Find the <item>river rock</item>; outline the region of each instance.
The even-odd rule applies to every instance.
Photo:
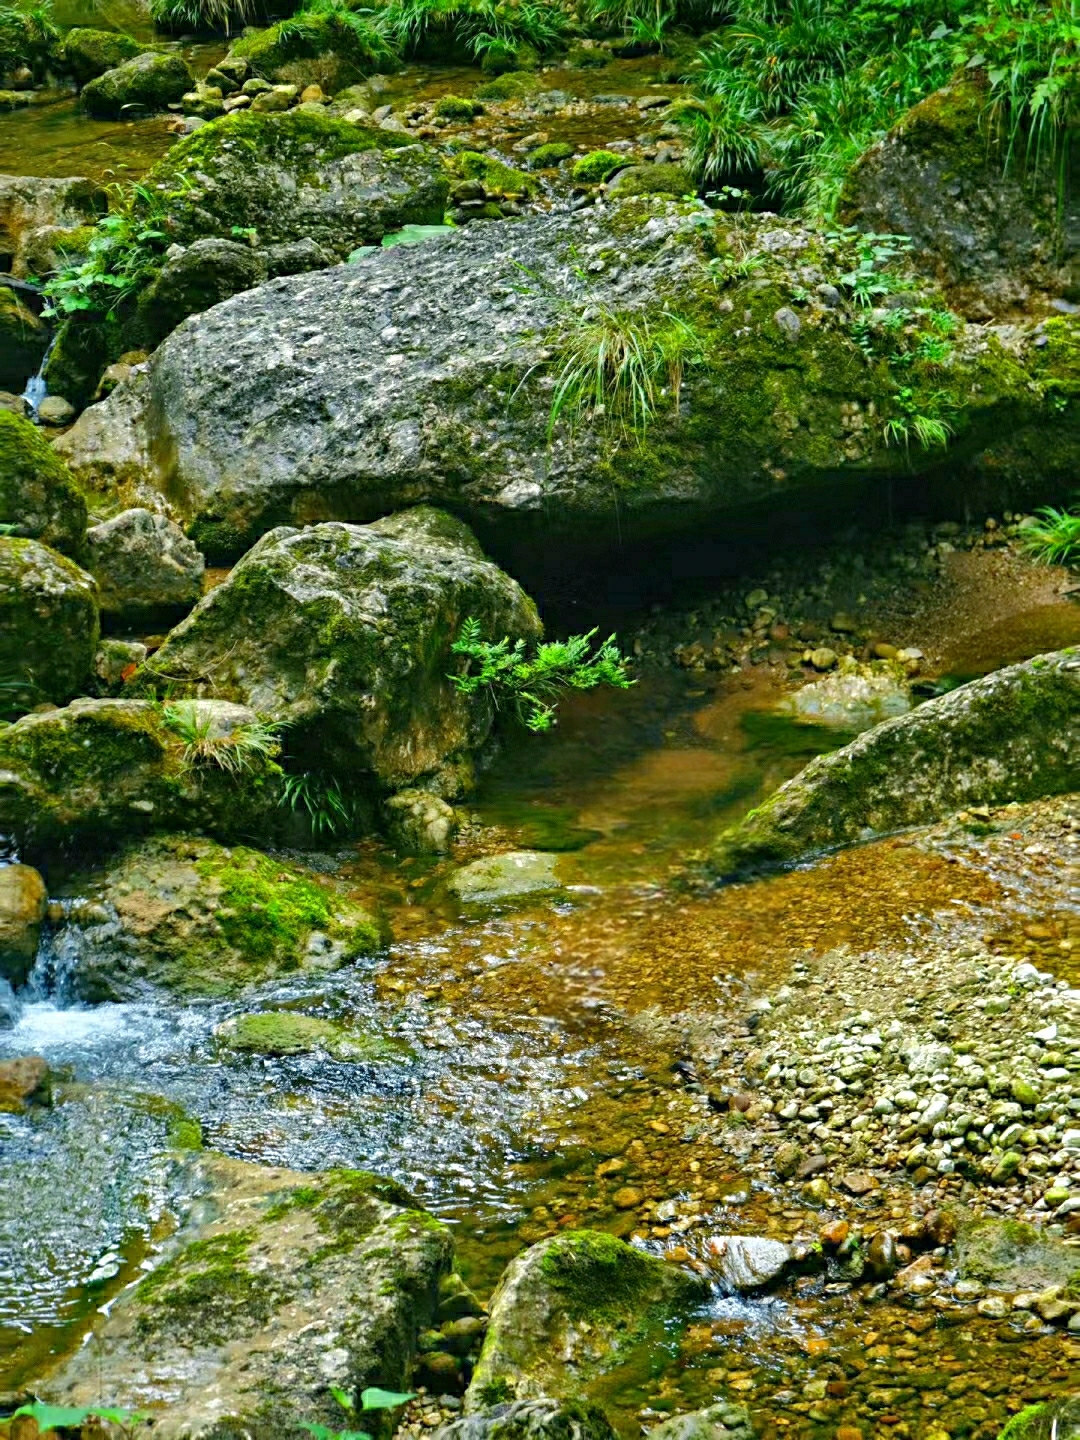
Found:
[[[821,679],[802,686],[779,702],[778,711],[798,722],[857,734],[887,719],[907,713],[912,707],[909,684],[903,666],[887,661],[865,664],[845,656],[834,672]]]
[[[536,552],[536,531],[561,533],[581,545],[692,526],[726,507],[855,474],[909,473],[915,452],[885,442],[894,389],[885,366],[868,365],[852,336],[846,310],[816,309],[793,346],[772,318],[790,298],[789,271],[819,239],[787,218],[729,217],[646,196],[579,212],[535,215],[502,225],[473,225],[417,245],[375,250],[350,267],[272,281],[188,320],[138,375],[84,415],[59,444],[81,478],[106,492],[136,480],[170,497],[178,518],[207,555],[237,555],[271,524],[320,517],[362,522],[419,500],[447,504],[463,517],[504,531],[525,555]],[[1075,373],[1071,321],[1059,316],[1036,335],[1009,331],[1009,350],[981,327],[959,328],[949,366],[933,382],[956,397],[956,460],[981,451],[986,472],[1001,436],[1007,436],[1017,477],[1054,474],[1071,485],[1077,444],[1070,412],[1040,398]],[[668,307],[693,318],[708,359],[683,366],[679,415],[664,405],[629,460],[622,425],[585,414],[571,435],[565,426],[549,435],[550,386],[578,327],[575,317],[591,305],[627,308],[660,320]],[[162,181],[170,185],[185,146],[197,147],[208,133],[237,142],[219,181],[184,194],[174,216],[187,235],[237,223],[258,228],[260,244],[307,232],[340,255],[343,236],[333,197],[355,194],[332,181],[309,206],[304,190],[283,204],[270,166],[239,142],[232,118],[205,126],[158,162]],[[750,279],[733,278],[719,307],[713,259],[735,224],[764,265]],[[382,152],[367,151],[339,163],[376,166]],[[290,116],[250,118],[263,124],[293,124]],[[303,114],[303,124],[333,125],[328,117]],[[589,271],[587,293],[576,277]]]
[[[685,1313],[707,1293],[707,1283],[700,1277],[636,1249],[610,1235],[591,1231],[571,1231],[537,1243],[510,1263],[491,1298],[488,1332],[464,1403],[467,1415],[484,1408],[485,1400],[497,1387],[508,1398],[520,1400],[544,1397],[578,1399],[588,1395],[590,1382],[615,1369],[635,1344],[655,1337],[653,1328]]]
[[[215,1038],[227,1049],[241,1054],[282,1057],[321,1052],[342,1063],[379,1063],[407,1058],[410,1052],[403,1044],[375,1032],[350,1029],[322,1018],[289,1011],[261,1011],[230,1018],[215,1029]]]
[[[184,737],[168,723],[165,707],[139,700],[79,699],[62,709],[28,715],[0,731],[0,833],[13,836],[22,854],[48,856],[74,841],[91,839],[99,849],[106,840],[143,832],[194,829],[220,836],[273,834],[281,819],[282,776],[272,754],[247,752],[242,773],[190,755]],[[258,721],[252,710],[220,700],[189,701],[191,723],[211,750],[217,745],[233,749]]]
[[[0,284],[0,387],[18,393],[22,392],[28,380],[37,373],[48,344],[49,334],[47,325],[20,297],[12,288]]]
[[[78,694],[91,672],[99,634],[99,619],[94,579],[68,559],[35,540],[0,537],[0,674],[7,684],[19,687],[6,698],[19,700],[28,707],[46,701],[61,704]]]
[[[148,173],[145,183],[168,193],[170,234],[184,245],[206,236],[231,237],[233,227],[255,230],[260,246],[311,240],[338,259],[406,224],[440,224],[449,188],[444,170],[433,153],[418,144],[409,145],[380,131],[358,127],[320,112],[254,113],[242,111],[204,125],[173,147]]]
[[[909,235],[923,264],[947,285],[952,304],[981,320],[1023,306],[1039,292],[1059,294],[1080,282],[1080,248],[1076,197],[1065,199],[1065,214],[1060,214],[1053,166],[1041,174],[1026,172],[1022,165],[1005,167],[1001,148],[987,115],[988,85],[984,74],[961,73],[960,77],[916,105],[856,164],[845,185],[839,209],[844,221],[874,232]]]
[[[86,565],[97,582],[100,607],[105,613],[130,617],[151,611],[187,611],[200,599],[204,569],[204,558],[176,525],[165,516],[135,507],[88,529],[86,540]]]
[[[153,347],[190,315],[198,313],[235,294],[252,288],[267,278],[266,258],[248,245],[217,237],[198,239],[171,257],[139,298],[137,313],[128,337],[149,348]]]
[[[35,263],[29,263],[30,257],[43,248],[47,249],[49,237],[60,235],[93,222],[103,207],[103,197],[99,185],[80,177],[59,178],[0,175],[0,251],[12,257],[8,267],[13,276],[24,279],[30,274],[40,274],[44,271]]]
[[[79,26],[68,31],[57,49],[57,58],[60,66],[69,73],[80,87],[142,53],[144,48],[131,36],[114,31],[108,31]]]
[[[673,1417],[648,1431],[649,1440],[752,1440],[756,1433],[747,1407],[727,1401],[720,1401],[702,1410]]]
[[[343,765],[354,779],[366,777],[382,792],[411,787],[421,777],[436,776],[484,742],[492,725],[493,707],[488,695],[464,696],[446,679],[457,663],[449,648],[465,618],[478,618],[485,636],[536,639],[541,631],[535,607],[519,586],[486,558],[469,529],[441,512],[421,507],[363,527],[335,523],[270,531],[171,634],[153,660],[154,671],[168,676],[175,689],[200,689],[252,705],[264,717],[290,725],[292,746],[312,749],[323,766]]]
[[[513,851],[486,857],[470,863],[453,872],[447,883],[452,894],[465,904],[487,904],[540,892],[558,890],[563,886],[556,872],[559,855],[535,851]]]
[[[48,900],[45,884],[37,870],[22,864],[0,865],[0,976],[16,987],[24,984],[36,957]]]
[[[30,1103],[48,1104],[50,1097],[50,1072],[47,1062],[40,1056],[25,1056],[12,1060],[0,1062],[0,1113],[22,1113]]]
[[[495,1405],[449,1422],[435,1431],[432,1440],[615,1440],[616,1434],[600,1407],[547,1399],[529,1399]]]
[[[413,854],[440,854],[448,852],[459,823],[456,813],[446,801],[428,791],[414,788],[402,791],[391,797],[385,805],[388,835],[400,849]]]
[[[138,55],[105,72],[85,85],[81,93],[81,103],[89,115],[101,119],[118,119],[127,111],[163,111],[171,104],[179,102],[192,85],[193,79],[187,64],[179,54],[148,51]]]
[[[707,1245],[709,1265],[726,1288],[737,1293],[751,1292],[764,1289],[777,1282],[785,1273],[794,1258],[791,1247],[780,1241],[758,1236],[729,1235],[710,1238]]]
[[[1080,1256],[1075,1249],[1036,1226],[1010,1218],[963,1216],[959,1221],[955,1243],[958,1273],[962,1280],[976,1280],[993,1288],[1014,1292],[1039,1292],[1056,1285],[1080,1284]]]
[[[156,1269],[95,1317],[94,1337],[37,1391],[54,1404],[95,1405],[105,1392],[113,1405],[152,1416],[154,1434],[168,1440],[196,1435],[263,1434],[264,1416],[273,1413],[273,1433],[294,1434],[307,1422],[339,1428],[342,1414],[328,1387],[338,1386],[354,1396],[369,1385],[405,1390],[418,1336],[434,1317],[440,1280],[452,1267],[450,1231],[414,1205],[400,1187],[359,1171],[295,1172],[206,1155],[191,1163],[196,1191],[189,1215]]]
[[[78,956],[73,977],[74,991],[85,1001],[129,1000],[160,989],[185,997],[231,996],[284,974],[329,972],[379,947],[381,930],[371,914],[312,872],[243,846],[227,848],[202,837],[159,837],[129,845],[101,869],[79,875],[69,887],[88,903],[67,908],[64,925],[56,928],[51,943]]]
[[[804,854],[851,844],[878,834],[938,820],[960,807],[1022,801],[1080,788],[1080,649],[1068,649],[1002,669],[929,702],[909,714],[882,723],[839,750],[817,758],[740,823],[722,835],[712,855],[713,869],[724,874],[750,866],[788,862]]]
[[[87,510],[85,499],[74,483],[66,467],[40,432],[29,420],[7,411],[0,411],[0,524],[14,527],[14,535],[38,540],[55,549],[71,555],[81,547],[86,532]]]

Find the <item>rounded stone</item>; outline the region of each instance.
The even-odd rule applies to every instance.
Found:
[[[0,537],[0,673],[17,687],[9,697],[27,710],[44,701],[62,704],[77,695],[91,672],[100,632],[95,580],[71,561],[34,540]]]
[[[45,884],[37,870],[24,864],[12,864],[0,868],[0,975],[16,987],[24,984],[34,964],[48,900]]]

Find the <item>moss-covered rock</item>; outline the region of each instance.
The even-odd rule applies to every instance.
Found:
[[[29,420],[5,411],[0,413],[0,524],[15,527],[15,535],[38,540],[69,555],[78,552],[86,533],[87,509],[85,500],[65,466],[41,433]]]
[[[515,170],[497,158],[475,151],[467,150],[459,153],[451,162],[454,173],[466,180],[475,180],[481,183],[487,193],[497,195],[529,195],[535,191],[537,182],[523,172]]]
[[[680,165],[651,163],[630,165],[619,171],[610,182],[607,193],[622,197],[655,194],[677,197],[694,194],[697,187],[689,172]]]
[[[0,867],[0,976],[16,988],[25,983],[35,960],[47,906],[47,892],[42,876],[32,867],[13,862]]]
[[[451,120],[468,121],[483,113],[485,108],[479,101],[455,95],[443,95],[435,104],[433,111],[435,116]]]
[[[29,378],[36,374],[46,350],[49,336],[48,327],[22,300],[12,288],[0,285],[0,388],[21,394]]]
[[[310,238],[338,258],[407,224],[434,224],[442,221],[449,185],[437,159],[418,146],[402,147],[402,137],[360,127],[317,111],[295,110],[280,114],[262,114],[240,111],[205,125],[172,148],[149,172],[144,183],[168,195],[171,233],[183,244],[208,236],[230,237],[233,227],[255,231],[261,246]]]
[[[81,93],[81,102],[87,113],[96,118],[119,119],[128,107],[155,112],[165,110],[170,104],[178,103],[194,82],[187,64],[179,54],[147,51],[138,55],[105,72],[85,85]]]
[[[142,53],[145,47],[128,35],[113,31],[107,31],[86,27],[77,27],[67,32],[55,50],[58,66],[73,77],[80,87]]]
[[[75,177],[60,178],[0,175],[0,251],[12,258],[8,267],[13,276],[24,279],[45,274],[53,267],[49,260],[50,251],[58,246],[62,237],[95,217],[105,201],[98,186],[86,179]]]
[[[0,537],[0,675],[7,689],[6,700],[27,707],[46,701],[61,705],[78,693],[90,676],[99,636],[98,609],[94,579],[65,557],[34,540]]]
[[[322,1051],[339,1062],[377,1064],[400,1061],[409,1057],[410,1052],[407,1046],[387,1036],[343,1026],[321,1018],[290,1011],[264,1011],[239,1016],[223,1023],[216,1031],[217,1038],[226,1048],[240,1053],[281,1057]]]
[[[992,1288],[1014,1292],[1040,1292],[1052,1286],[1067,1285],[1072,1281],[1080,1285],[1080,1260],[1074,1248],[1035,1225],[1009,1218],[963,1215],[959,1220],[955,1244],[958,1269],[961,1278],[978,1281]]]
[[[368,1386],[405,1390],[418,1337],[435,1317],[440,1279],[451,1269],[452,1243],[448,1229],[415,1207],[400,1187],[359,1170],[306,1173],[260,1167],[205,1153],[189,1162],[198,1203],[156,1269],[95,1319],[95,1344],[85,1345],[41,1389],[42,1398],[70,1405],[96,1404],[104,1391],[114,1404],[153,1417],[155,1434],[173,1440],[181,1436],[296,1436],[305,1422],[340,1428],[341,1411],[329,1388],[339,1387],[356,1397]]]
[[[386,55],[376,55],[364,44],[361,36],[349,27],[336,24],[332,16],[310,13],[304,17],[303,24],[287,23],[248,33],[234,43],[229,58],[246,60],[254,73],[274,83],[297,84],[300,88],[317,83],[327,95],[333,95],[386,67]]]
[[[127,847],[103,868],[77,875],[68,887],[92,903],[73,906],[65,923],[78,933],[79,967],[74,983],[81,998],[90,1001],[130,999],[155,989],[192,997],[236,995],[271,978],[290,973],[330,971],[375,949],[380,942],[379,926],[369,913],[312,872],[243,846],[226,848],[206,838],[169,836],[149,839]],[[235,1049],[258,1049],[255,1039],[262,1034],[266,1053],[289,1053],[318,1044],[315,1032],[322,1025],[326,1041],[335,1036],[344,1048],[348,1037],[327,1023],[287,1014],[281,1024],[282,1033],[295,1020],[296,1039],[306,1034],[307,1044],[273,1046],[268,1035],[282,1016],[252,1017],[229,1038]]]
[[[552,168],[574,155],[574,146],[566,142],[550,142],[539,146],[530,152],[528,159],[530,168],[535,169]]]
[[[634,1248],[608,1234],[584,1230],[568,1232],[535,1245],[511,1262],[491,1299],[489,1330],[466,1399],[467,1414],[483,1408],[494,1401],[548,1397],[578,1399],[589,1395],[590,1384],[617,1367],[629,1347],[653,1339],[676,1317],[686,1320],[689,1309],[707,1293],[707,1283],[695,1275]]]
[[[454,871],[447,882],[450,893],[465,904],[489,904],[547,891],[558,891],[563,885],[557,874],[558,855],[534,851],[513,851],[486,857],[472,862]]]
[[[1075,1440],[1080,1434],[1080,1395],[1063,1400],[1027,1406],[1011,1419],[1000,1434],[999,1440]]]
[[[519,99],[539,88],[536,75],[523,69],[507,71],[477,87],[474,93],[478,100],[497,102]]]
[[[450,648],[463,620],[474,615],[487,635],[534,638],[541,632],[535,608],[518,585],[485,558],[470,530],[446,514],[420,507],[364,527],[335,524],[271,531],[170,635],[147,673],[168,676],[172,685],[242,700],[290,728],[291,742],[302,751],[309,747],[323,766],[339,766],[383,790],[401,789],[481,745],[493,719],[487,696],[464,697],[446,678],[455,663]]]
[[[601,149],[590,152],[576,161],[572,169],[573,178],[580,183],[600,183],[606,180],[613,172],[626,165],[626,158],[609,150]]]
[[[91,837],[99,850],[112,840],[148,831],[202,831],[220,836],[272,834],[280,820],[281,772],[270,754],[250,750],[244,739],[259,722],[252,711],[220,700],[189,702],[190,724],[202,738],[204,756],[194,755],[180,732],[170,726],[163,706],[137,700],[80,699],[62,709],[28,715],[0,732],[0,832],[14,836],[22,854],[46,857]],[[204,752],[235,751],[239,746],[246,754],[240,773]]]

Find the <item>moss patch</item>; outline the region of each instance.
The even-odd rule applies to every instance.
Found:
[[[582,183],[600,183],[616,170],[626,165],[626,158],[611,151],[602,149],[589,153],[578,160],[572,168],[573,179]]]
[[[141,1285],[139,1295],[148,1304],[138,1323],[139,1330],[146,1335],[163,1332],[182,1341],[198,1346],[223,1343],[233,1335],[250,1334],[271,1317],[278,1299],[276,1287],[263,1275],[254,1274],[244,1265],[256,1233],[251,1228],[193,1242],[171,1260],[154,1270]]]
[[[14,525],[19,536],[37,539],[68,554],[77,552],[85,536],[87,521],[86,501],[63,463],[36,426],[22,417],[6,411],[0,411],[0,524]]]

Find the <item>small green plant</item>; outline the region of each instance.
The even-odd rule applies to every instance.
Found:
[[[115,183],[108,188],[110,211],[98,220],[84,258],[60,267],[42,288],[46,298],[45,315],[67,317],[83,312],[108,314],[139,291],[157,271],[168,242],[165,198],[141,184],[125,187]]]
[[[569,690],[588,691],[603,685],[626,690],[634,683],[627,673],[627,662],[620,654],[613,635],[593,649],[595,630],[560,641],[540,643],[530,655],[522,638],[511,645],[508,636],[495,643],[484,639],[479,620],[468,618],[450,649],[467,660],[465,670],[448,677],[461,694],[472,695],[486,689],[498,709],[507,704],[530,731],[547,732],[556,722],[557,697]]]
[[[383,68],[392,69],[400,64],[400,50],[387,12],[349,4],[347,0],[302,0],[302,4],[293,15],[279,22],[277,28],[278,43],[300,48],[311,42],[322,48],[329,40],[356,62],[373,71]]]
[[[559,422],[565,422],[572,431],[585,414],[603,418],[640,440],[665,401],[677,417],[686,368],[704,361],[705,341],[691,321],[666,311],[655,318],[643,313],[616,311],[603,304],[593,304],[573,325],[561,345],[548,425],[549,443]]]
[[[369,1413],[398,1408],[414,1398],[412,1393],[392,1392],[371,1386],[361,1393],[359,1411],[352,1396],[339,1387],[331,1386],[330,1391],[334,1398],[351,1419],[355,1419],[359,1413]],[[373,1440],[369,1433],[361,1430],[351,1429],[336,1431],[324,1425],[313,1423],[301,1423],[301,1427],[317,1440]]]
[[[148,0],[151,17],[160,28],[173,32],[187,30],[199,32],[213,31],[227,35],[240,30],[255,19],[260,7],[257,0]]]
[[[145,1422],[149,1416],[119,1408],[100,1406],[78,1407],[65,1407],[36,1401],[22,1406],[13,1413],[11,1420],[26,1416],[36,1421],[39,1432],[67,1430],[77,1431],[89,1422],[96,1422],[116,1426],[126,1438],[131,1436],[137,1427]]]
[[[164,725],[184,742],[183,762],[186,768],[214,767],[234,776],[239,776],[259,767],[261,762],[274,759],[280,751],[279,727],[268,722],[253,721],[220,731],[212,714],[203,712],[191,701],[180,701],[164,705],[162,712]]]
[[[355,799],[347,794],[336,779],[317,772],[305,772],[285,775],[279,804],[305,817],[313,839],[333,839],[355,832],[362,820],[360,809]]]
[[[879,299],[909,288],[906,281],[883,268],[893,260],[911,251],[912,243],[908,237],[899,235],[864,233],[850,229],[832,234],[827,238],[835,242],[853,241],[855,252],[855,258],[851,268],[839,277],[839,283],[846,288],[854,301],[863,308],[869,308]]]
[[[1021,543],[1026,552],[1041,563],[1068,566],[1080,563],[1080,503],[1075,503],[1068,508],[1042,507],[1022,525]]]

